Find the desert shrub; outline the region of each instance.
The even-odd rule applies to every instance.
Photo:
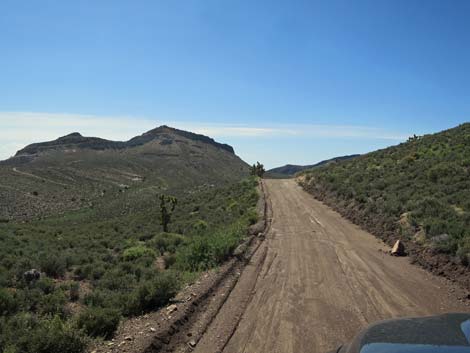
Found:
[[[50,294],[55,290],[55,286],[54,281],[50,278],[42,276],[34,285],[34,287],[39,289],[45,294]]]
[[[23,282],[24,284],[24,276],[23,276],[26,271],[30,270],[35,267],[32,260],[30,258],[24,257],[19,257],[21,258],[17,258],[15,264],[11,267],[11,271],[13,272],[15,277],[18,282]]]
[[[44,353],[78,353],[83,352],[86,347],[86,341],[80,332],[79,332],[68,323],[64,323],[59,317],[55,316],[54,318],[41,321],[37,327],[32,332],[28,343],[25,348],[27,347],[27,352]]]
[[[236,201],[232,201],[228,206],[227,208],[228,210],[233,212],[235,210],[239,208],[239,203]]]
[[[91,269],[91,272],[88,277],[93,280],[98,280],[103,277],[103,276],[106,272],[105,268],[100,264],[95,264],[94,268]]]
[[[21,314],[8,319],[2,318],[0,324],[1,331],[0,346],[0,350],[5,351],[19,353],[83,353],[86,347],[87,342],[82,333],[68,323],[63,321],[57,316],[48,318],[38,319],[28,314]]]
[[[140,234],[138,239],[141,241],[146,241],[151,240],[154,236],[154,234],[149,232],[148,233]]]
[[[179,246],[185,242],[185,238],[182,234],[168,233],[159,233],[148,242],[147,245],[158,250],[162,254],[166,252],[174,253]]]
[[[114,268],[106,272],[100,280],[96,282],[96,287],[101,288],[112,290],[127,290],[132,287],[133,284],[135,284],[136,279],[134,275],[124,272],[122,268]],[[132,269],[135,267],[131,265],[130,268]]]
[[[92,279],[94,278],[93,273],[94,269],[95,271],[97,267],[96,265],[94,266],[91,264],[84,264],[86,265],[75,267],[74,273],[78,278],[79,279]]]
[[[193,229],[198,233],[202,233],[204,231],[208,229],[208,223],[203,220],[197,220],[193,225]]]
[[[126,291],[116,290],[111,290],[100,288],[89,293],[84,296],[83,301],[86,305],[96,307],[108,308],[115,309],[119,309],[122,313],[128,305],[131,297],[130,288]]]
[[[67,297],[63,291],[58,288],[51,293],[40,297],[38,305],[38,311],[42,314],[60,315],[61,316],[65,315],[64,306],[67,301]]]
[[[463,240],[463,241],[458,247],[456,254],[460,261],[463,265],[468,266],[470,265],[470,242],[469,238],[467,238]]]
[[[18,310],[19,306],[19,302],[18,301],[12,292],[7,290],[7,289],[0,288],[0,316],[10,315],[14,313]]]
[[[442,234],[437,236],[431,237],[430,242],[431,247],[435,250],[441,253],[448,253],[452,254],[456,252],[458,248],[458,244],[456,243],[454,238],[447,234]]]
[[[8,287],[11,282],[11,278],[10,274],[8,270],[1,266],[0,267],[0,288],[4,287]]]
[[[248,212],[246,213],[246,217],[249,225],[251,225],[255,224],[258,220],[258,214],[255,208],[250,208]]]
[[[176,268],[187,271],[198,271],[205,270],[220,264],[230,256],[239,243],[246,231],[246,227],[243,227],[240,222],[236,222],[229,227],[221,229],[215,232],[201,236],[197,236],[191,239],[187,246],[180,248],[176,255]]]
[[[136,245],[138,246],[134,246],[127,249],[123,252],[123,259],[126,261],[130,261],[143,257],[150,257],[155,259],[156,255],[155,251],[149,248],[142,245]]]
[[[153,310],[157,309],[167,304],[170,299],[175,296],[179,288],[180,283],[176,273],[169,271],[171,272],[157,273],[154,278],[143,282],[138,287],[133,294],[129,303],[126,309],[126,313],[129,315],[136,315]]]
[[[454,213],[450,207],[440,200],[433,197],[426,197],[416,202],[413,208],[413,216],[423,219],[424,218],[435,218],[441,216],[449,217],[450,214]]]
[[[181,249],[177,252],[176,257],[175,265],[178,269],[190,271],[197,271],[204,270],[211,267],[215,266],[215,261],[212,257],[209,236],[199,237],[192,239],[188,245]]]
[[[78,282],[73,282],[70,284],[69,291],[69,297],[70,301],[74,302],[79,300],[80,294],[80,283]]]
[[[77,326],[89,335],[93,337],[102,337],[108,339],[112,337],[116,330],[119,324],[120,320],[120,314],[119,310],[107,308],[90,307],[80,313],[77,319]]]
[[[165,256],[164,254],[164,259],[166,269],[167,268],[172,267],[176,262],[176,258],[175,254],[166,254]]]
[[[45,272],[48,276],[55,277],[55,278],[60,277],[64,275],[66,270],[66,264],[65,260],[62,256],[55,254],[43,254],[40,260],[40,265],[41,271]]]

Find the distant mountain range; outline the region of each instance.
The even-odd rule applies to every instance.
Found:
[[[249,174],[249,166],[237,156],[231,146],[219,143],[206,136],[176,129],[166,126],[161,126],[126,141],[112,141],[96,137],[85,137],[76,132],[51,141],[32,144],[18,151],[14,157],[0,162],[0,218],[27,218],[59,212],[69,209],[79,209],[87,205],[96,205],[106,199],[107,207],[111,205],[125,193],[129,205],[136,203],[147,194],[154,195],[158,192],[175,193],[191,190],[201,185],[220,185],[236,181]]]
[[[173,128],[163,125],[131,139],[125,142],[108,140],[95,137],[83,137],[80,133],[75,132],[52,141],[32,144],[17,152],[15,156],[37,155],[39,153],[54,150],[64,150],[74,148],[101,150],[111,149],[120,150],[144,145],[156,139],[161,139],[160,144],[165,144],[165,134],[177,135],[190,140],[203,142],[213,146],[227,151],[233,154],[234,150],[230,145],[218,143],[211,138],[206,136]],[[173,141],[170,136],[167,136],[167,141],[169,144]]]
[[[294,175],[299,172],[317,167],[322,166],[326,164],[340,162],[338,161],[348,160],[359,156],[359,154],[354,154],[352,155],[342,156],[333,158],[326,160],[324,160],[318,163],[310,165],[295,165],[289,164],[279,167],[271,169],[267,171],[267,176],[276,177],[289,177]]]

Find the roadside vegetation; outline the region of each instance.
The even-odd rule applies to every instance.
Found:
[[[358,157],[351,160],[333,164],[301,173],[304,187],[319,198],[337,206],[341,212],[360,224],[365,225],[377,235],[394,234],[423,248],[429,249],[436,253],[446,254],[467,267],[470,261],[470,124],[464,124],[455,128],[436,134],[419,137],[415,135],[405,143]]]
[[[232,252],[247,233],[247,228],[257,221],[256,204],[258,200],[257,178],[251,177],[240,182],[221,187],[207,185],[182,192],[174,196],[151,193],[125,198],[120,204],[116,201],[47,218],[28,222],[0,222],[0,337],[0,351],[7,353],[81,353],[93,337],[111,338],[122,318],[142,314],[166,305],[182,286],[197,277],[199,272],[218,266],[231,256]],[[36,275],[33,269],[40,271],[40,276]]]
[[[256,176],[262,178],[264,175],[266,171],[265,170],[264,165],[259,162],[256,162],[258,163],[252,165],[250,168],[250,173],[252,176]]]

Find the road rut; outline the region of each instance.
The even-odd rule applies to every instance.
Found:
[[[272,223],[266,239],[242,274],[232,293],[195,348],[195,352],[254,353],[326,352],[351,339],[360,329],[377,320],[395,317],[424,315],[468,310],[467,306],[448,290],[446,281],[410,264],[408,259],[391,257],[386,252],[389,248],[373,236],[348,221],[301,189],[294,180],[265,180],[272,210]],[[243,312],[234,314],[237,309]]]

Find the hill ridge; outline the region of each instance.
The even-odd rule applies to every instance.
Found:
[[[291,176],[299,172],[300,172],[327,164],[337,162],[354,158],[359,156],[359,154],[353,154],[351,155],[341,156],[323,160],[317,163],[310,165],[302,165],[288,164],[279,167],[273,168],[267,171],[268,174],[276,174],[288,176]]]
[[[32,144],[18,151],[14,157],[0,162],[0,177],[3,183],[0,192],[0,218],[29,219],[72,209],[89,208],[103,203],[102,199],[113,195],[112,202],[117,202],[123,198],[131,197],[136,205],[143,194],[153,195],[157,192],[177,193],[183,190],[193,190],[202,185],[221,186],[237,181],[249,174],[249,166],[235,154],[231,146],[219,143],[210,137],[164,126],[163,125],[124,142],[108,140],[96,137],[86,137],[76,131],[51,141]]]
[[[125,149],[140,146],[166,135],[167,139],[174,135],[183,137],[195,141],[199,141],[224,150],[233,154],[235,153],[233,147],[227,144],[220,143],[209,137],[204,135],[178,129],[170,127],[166,125],[162,125],[132,138],[127,141],[117,141],[109,140],[97,137],[86,137],[78,132],[74,132],[60,137],[54,140],[50,141],[34,143],[26,146],[17,152],[14,157],[28,156],[37,154],[44,151],[77,148],[98,150],[113,149]]]

